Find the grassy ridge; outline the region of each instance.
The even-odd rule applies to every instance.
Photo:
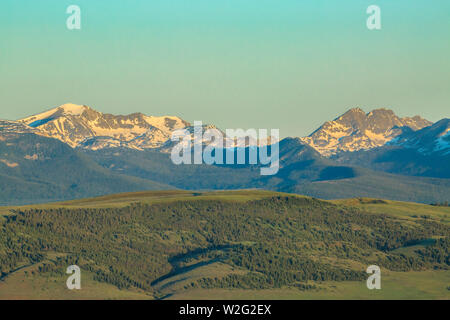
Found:
[[[388,200],[383,200],[363,198],[359,198],[355,199],[348,199],[331,201],[332,203],[359,208],[369,213],[382,214],[387,214],[411,220],[424,218],[433,219],[447,224],[450,223],[450,207],[437,206],[408,202],[404,202]]]

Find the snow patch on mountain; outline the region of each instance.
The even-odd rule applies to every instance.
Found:
[[[341,152],[350,152],[370,149],[381,146],[385,144],[404,132],[405,130],[414,131],[431,125],[432,123],[418,116],[412,117],[400,118],[395,115],[393,111],[386,109],[376,109],[366,114],[361,108],[353,108],[334,120],[325,122],[322,126],[307,137],[301,138],[302,141],[315,149],[324,156],[329,156]]]
[[[388,142],[387,145],[393,145],[411,149],[415,149],[419,152],[426,155],[437,153],[443,155],[450,154],[450,119],[442,119],[431,126],[415,131],[407,132]]]
[[[5,159],[0,159],[0,162],[4,164],[8,167],[10,168],[14,168],[19,167],[19,164],[15,162],[11,162]]]
[[[165,143],[172,132],[177,129],[184,128],[190,124],[180,118],[171,116],[163,116],[159,117],[151,116],[147,116],[141,113],[135,113],[128,115],[114,115],[99,112],[87,106],[72,104],[65,104],[61,106],[36,115],[19,120],[19,122],[36,129],[36,133],[41,135],[58,139],[74,148],[78,147],[98,149],[107,147],[124,146],[135,149],[155,148],[160,146]]]

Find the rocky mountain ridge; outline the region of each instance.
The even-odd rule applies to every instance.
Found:
[[[416,131],[425,127],[431,126],[433,123],[419,116],[400,118],[391,110],[385,109],[376,109],[368,113],[359,108],[353,108],[332,121],[327,121],[319,128],[307,137],[301,138],[303,142],[311,146],[324,156],[329,156],[341,152],[350,152],[375,148],[384,145],[406,131]]]

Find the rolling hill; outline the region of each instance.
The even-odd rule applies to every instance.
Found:
[[[449,208],[372,199],[353,199],[331,202],[296,195],[252,190],[217,192],[160,191],[121,194],[45,205],[0,208],[0,299],[32,298],[69,299],[194,299],[198,298],[221,299],[240,299],[263,298],[268,299],[349,298],[388,299],[449,299],[448,282],[450,262],[448,244],[450,233],[448,222]],[[365,286],[367,265],[378,264],[382,270],[383,290],[369,291]],[[82,290],[64,290],[66,277],[65,270],[70,264],[76,264],[82,268]]]

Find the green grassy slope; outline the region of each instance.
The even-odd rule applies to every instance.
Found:
[[[332,203],[355,207],[359,208],[369,213],[380,214],[387,214],[411,220],[420,219],[431,219],[448,224],[450,223],[450,207],[439,206],[435,206],[410,202],[404,202],[388,200],[384,200],[363,198],[357,198],[353,199],[344,199],[331,201]]]
[[[358,199],[330,202],[301,196],[254,190],[244,191],[206,192],[166,191],[121,194],[45,205],[2,208],[0,243],[0,299],[35,298],[62,299],[151,299],[242,298],[295,299],[328,298],[349,299],[359,298],[382,299],[449,299],[449,245],[450,227],[445,217],[447,208],[439,208],[418,204]],[[65,289],[65,268],[72,263],[82,267],[82,291],[74,292]],[[366,269],[372,263],[382,268],[382,290],[378,292],[365,289]]]

